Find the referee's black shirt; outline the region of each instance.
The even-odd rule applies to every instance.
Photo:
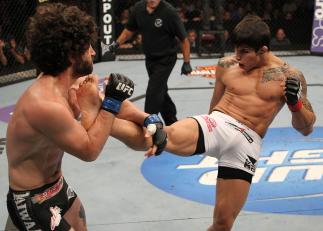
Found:
[[[175,8],[168,3],[163,0],[161,0],[157,8],[156,8],[150,15],[146,9],[146,0],[142,0],[136,3],[130,15],[129,20],[126,27],[129,31],[137,31],[142,34],[143,50],[147,57],[157,57],[175,54],[177,51],[177,43],[176,36],[182,41],[186,38],[186,32],[184,26],[179,17],[177,13]]]

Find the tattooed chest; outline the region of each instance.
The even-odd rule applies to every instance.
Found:
[[[283,84],[285,80],[286,79],[284,66],[275,68],[268,69],[263,71],[263,74],[257,87],[257,93],[261,98],[269,100],[276,100],[280,99],[283,95]]]
[[[245,75],[237,73],[234,75],[225,76],[224,81],[225,86],[226,84],[226,89],[228,93],[239,96],[254,97],[267,101],[273,101],[280,100],[283,95],[283,88],[282,84],[285,79],[284,73],[274,71],[270,71],[254,73],[251,75]]]
[[[285,71],[282,66],[277,68],[273,68],[269,69],[263,71],[263,74],[261,79],[261,83],[264,83],[276,81],[281,82],[285,80]]]

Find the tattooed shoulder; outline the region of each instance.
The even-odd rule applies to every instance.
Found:
[[[228,57],[224,57],[220,59],[219,58],[218,65],[219,66],[224,68],[228,68],[238,63],[236,59],[232,56]]]
[[[284,74],[288,68],[288,66],[289,65],[285,64],[282,66],[271,68],[266,69],[263,71],[263,75],[262,82],[277,81],[281,81],[285,79]]]
[[[293,78],[300,79],[302,81],[304,80],[304,76],[303,76],[302,72],[294,68],[290,67],[284,72],[286,78]]]

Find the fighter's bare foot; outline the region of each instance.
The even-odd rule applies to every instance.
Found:
[[[77,100],[82,114],[81,123],[86,130],[92,125],[97,116],[100,109],[101,104],[101,100],[99,96],[98,83],[98,78],[95,76],[88,76],[84,81],[80,83],[76,93],[77,97]]]

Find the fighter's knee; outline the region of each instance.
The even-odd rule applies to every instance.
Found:
[[[230,231],[233,225],[234,219],[230,217],[221,216],[217,217],[212,226],[215,228],[211,229],[213,231]]]
[[[224,211],[218,211],[215,217],[213,224],[213,231],[230,231],[233,225],[235,218],[226,212]]]
[[[209,231],[215,231],[215,226],[214,228],[213,224],[206,230]]]

